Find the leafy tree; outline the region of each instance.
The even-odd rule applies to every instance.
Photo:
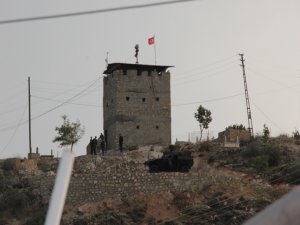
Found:
[[[202,134],[204,129],[208,129],[209,128],[209,124],[212,120],[211,113],[211,111],[205,108],[201,105],[200,105],[197,110],[197,111],[194,116],[199,123],[200,129],[200,140],[202,140]]]
[[[55,137],[53,141],[54,142],[60,142],[60,146],[66,146],[71,145],[71,152],[73,148],[73,145],[77,143],[84,133],[84,129],[82,128],[80,123],[79,121],[75,122],[70,122],[66,115],[62,115],[63,123],[60,127],[56,127],[55,129],[58,133],[58,136]]]

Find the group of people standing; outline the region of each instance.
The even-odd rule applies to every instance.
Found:
[[[90,136],[90,141],[89,146],[90,144],[91,153],[92,155],[96,155],[97,153],[97,149],[98,143],[97,136],[95,136],[94,139],[91,137]],[[103,134],[101,133],[99,137],[100,141],[100,149],[102,153],[102,155],[104,155],[106,151],[106,147],[105,138]]]
[[[100,140],[100,150],[102,153],[103,156],[107,150],[107,147],[104,135],[101,133],[98,141],[97,136],[93,137],[95,138],[90,137],[90,143],[89,141],[90,150],[92,155],[96,155],[97,153],[97,147],[99,147],[98,143],[99,143]],[[120,152],[123,152],[123,138],[122,134],[119,134],[119,148]]]

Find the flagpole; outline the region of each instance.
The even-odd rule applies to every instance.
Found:
[[[156,44],[155,35],[153,35],[154,39],[154,47],[155,61],[155,66],[157,64],[156,57]]]

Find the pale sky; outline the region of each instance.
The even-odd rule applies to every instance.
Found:
[[[102,107],[102,73],[105,69],[106,52],[109,52],[109,63],[119,62],[134,63],[134,46],[139,43],[140,49],[139,60],[141,64],[154,64],[154,47],[147,44],[147,39],[155,34],[156,40],[157,64],[176,66],[171,69],[172,139],[187,140],[189,132],[198,131],[199,127],[193,115],[200,104],[211,111],[213,119],[209,129],[210,134],[215,137],[227,126],[238,123],[248,127],[242,75],[238,53],[244,53],[254,132],[261,132],[265,123],[271,130],[271,135],[290,134],[296,129],[300,129],[300,101],[299,97],[300,77],[300,0],[202,0],[177,4],[56,19],[6,24],[0,25],[0,158],[20,156],[26,157],[29,150],[28,138],[27,77],[31,76],[32,118],[39,117],[32,121],[32,146],[34,151],[38,145],[41,154],[50,154],[51,149],[60,155],[61,151],[57,143],[51,143],[56,134],[54,129],[62,123],[61,116],[65,114],[73,121],[79,120],[85,128],[85,134],[74,148],[77,155],[85,154],[90,136],[99,135],[103,128]],[[89,0],[47,0],[43,1],[33,0],[22,1],[14,0],[0,0],[0,21],[21,18],[104,9],[122,6],[159,2],[154,0]],[[48,111],[78,94],[80,94],[68,103],[48,113]]]

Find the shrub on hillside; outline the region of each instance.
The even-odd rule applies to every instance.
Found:
[[[296,184],[294,185],[300,184],[300,162],[297,162],[295,165],[289,168],[288,169],[284,177],[284,181],[291,184]]]
[[[136,224],[136,223],[140,223],[145,217],[147,209],[147,206],[148,205],[144,204],[141,206],[135,207],[127,213],[127,214],[132,221]]]
[[[88,225],[88,221],[87,223],[86,219],[80,218],[76,218],[78,219],[73,220],[73,225]],[[27,225],[26,223],[25,225]]]
[[[9,189],[2,195],[0,203],[0,210],[8,210],[11,214],[16,215],[20,215],[26,208],[28,204],[29,200],[26,194],[22,193],[15,189]]]
[[[41,161],[39,161],[37,165],[39,170],[44,171],[42,172],[47,172],[51,171],[51,165],[48,164],[48,163]]]
[[[264,155],[260,155],[258,157],[257,155],[254,159],[253,158],[251,163],[255,169],[260,172],[268,168],[268,156]]]
[[[176,192],[178,193],[174,193],[174,195],[173,204],[180,210],[181,210],[187,207],[189,203],[189,199],[186,193],[182,192]]]
[[[128,151],[138,150],[138,146],[136,145],[132,145],[134,146],[128,146]]]
[[[9,159],[5,159],[3,163],[2,168],[4,171],[11,171],[15,169],[16,167],[16,159],[12,158],[7,158]]]
[[[212,147],[212,145],[209,141],[205,141],[201,143],[198,148],[198,151],[202,152],[206,151],[207,152],[211,151]]]
[[[278,146],[273,144],[269,144],[271,145],[267,145],[265,149],[265,155],[268,156],[268,165],[272,167],[274,166],[278,166],[282,157],[282,153],[280,151]]]
[[[0,169],[0,193],[2,193],[5,189],[6,184],[4,174]]]
[[[98,224],[113,225],[123,225],[128,224],[124,221],[128,218],[125,217],[127,216],[120,213],[112,212],[108,211],[106,212],[97,214],[92,217],[92,221],[96,221],[95,222],[94,224]],[[87,224],[91,224],[93,223],[89,223]]]
[[[278,145],[274,144],[263,143],[256,141],[247,146],[246,150],[242,153],[243,158],[247,159],[251,166],[252,166],[258,171],[262,171],[268,168],[269,167],[278,166],[280,162],[282,157],[282,153],[280,150]]]
[[[9,224],[7,220],[3,218],[1,218],[0,221],[0,225],[5,225]],[[0,213],[0,215],[1,215],[1,214]]]
[[[43,208],[38,210],[37,212],[33,214],[31,218],[28,219],[24,225],[39,225],[44,224],[45,219],[46,215],[47,209],[48,208],[44,207]],[[82,222],[81,225],[84,225]]]
[[[256,157],[261,154],[262,149],[262,145],[257,141],[253,142],[251,142],[242,153],[243,158],[247,159]]]

